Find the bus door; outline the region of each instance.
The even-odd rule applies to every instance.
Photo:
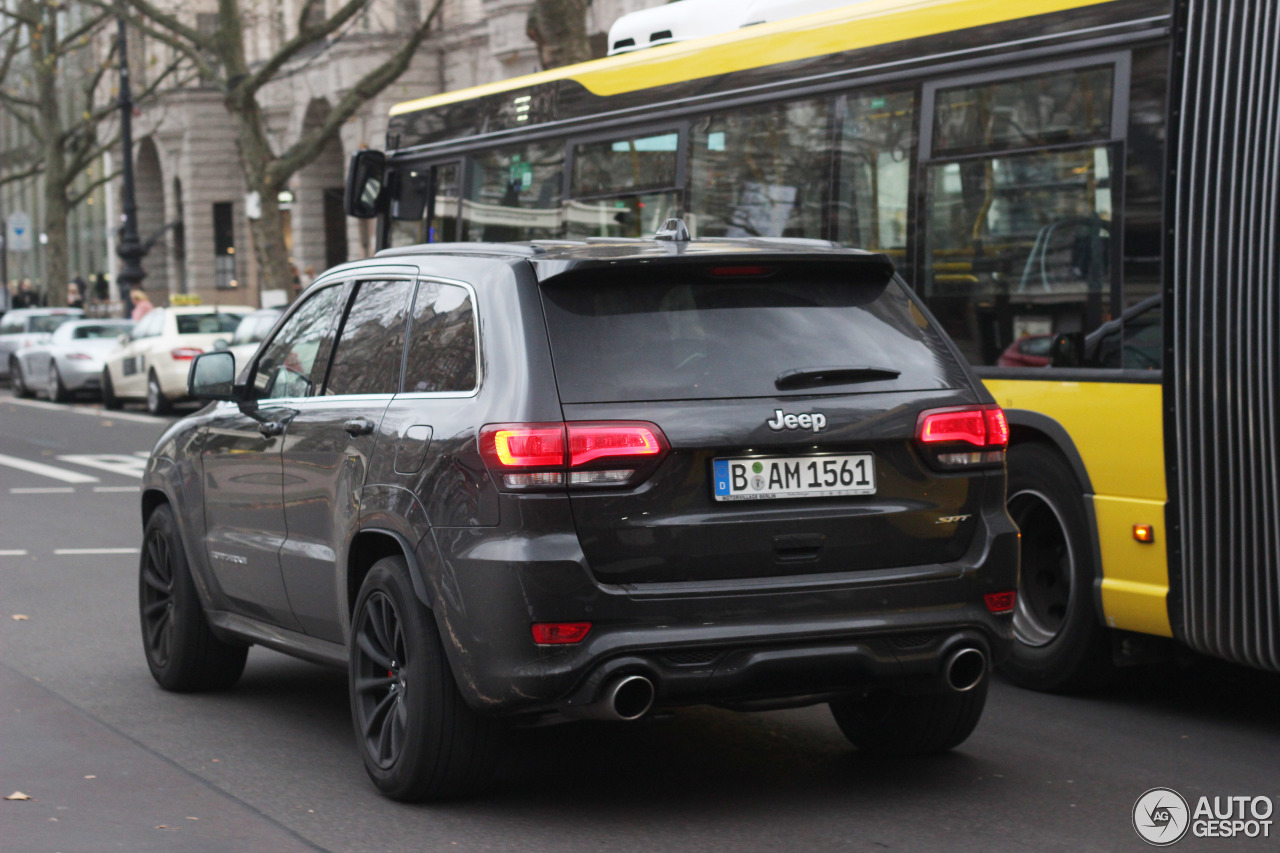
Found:
[[[683,215],[682,195],[678,188],[683,185],[685,169],[681,139],[685,129],[682,122],[629,133],[597,135],[570,140],[568,148],[569,162],[566,199],[562,209],[564,236],[569,238],[606,237],[651,237],[668,217]]]

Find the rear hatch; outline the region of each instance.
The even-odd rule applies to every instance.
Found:
[[[986,474],[981,470],[939,472],[927,462],[916,443],[918,421],[925,410],[978,404],[974,386],[940,333],[920,310],[882,257],[850,254],[835,261],[810,256],[772,261],[699,259],[644,266],[578,269],[545,280],[541,290],[564,420],[574,422],[641,422],[656,425],[670,447],[640,484],[570,487],[572,512],[582,546],[597,580],[610,583],[684,582],[867,570],[956,560],[966,551],[977,527]]]

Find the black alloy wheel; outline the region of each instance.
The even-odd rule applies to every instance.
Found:
[[[221,641],[213,633],[204,615],[185,555],[176,519],[171,507],[166,504],[155,509],[146,524],[139,566],[139,609],[144,650],[149,669],[159,685],[169,691],[190,692],[224,689],[234,685],[244,669],[249,646]]]
[[[502,748],[506,726],[471,709],[460,694],[431,613],[416,596],[403,557],[387,557],[374,564],[363,582],[354,610],[349,648],[349,684],[352,715],[357,741],[367,772],[377,788],[391,798],[404,801],[439,800],[478,793],[491,782]]]
[[[158,532],[153,532],[146,540],[140,568],[140,607],[144,640],[149,661],[159,668],[167,667],[170,661],[174,638],[173,566],[167,538]]]
[[[407,677],[405,638],[400,617],[392,600],[382,591],[374,591],[364,602],[356,644],[355,658],[358,668],[354,684],[354,698],[358,723],[366,752],[380,769],[390,768],[401,756],[404,748],[408,710],[406,697]]]

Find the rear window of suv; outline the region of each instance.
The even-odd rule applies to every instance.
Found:
[[[782,267],[766,277],[713,278],[698,269],[584,274],[547,281],[541,289],[561,398],[565,403],[715,399],[951,388],[956,371],[948,348],[896,279],[887,282],[860,280],[856,271]],[[824,378],[819,368],[843,369]]]

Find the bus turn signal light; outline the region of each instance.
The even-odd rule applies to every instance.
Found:
[[[1148,544],[1154,543],[1154,529],[1152,525],[1144,524],[1135,524],[1133,527],[1133,535],[1134,539],[1141,543]]]

